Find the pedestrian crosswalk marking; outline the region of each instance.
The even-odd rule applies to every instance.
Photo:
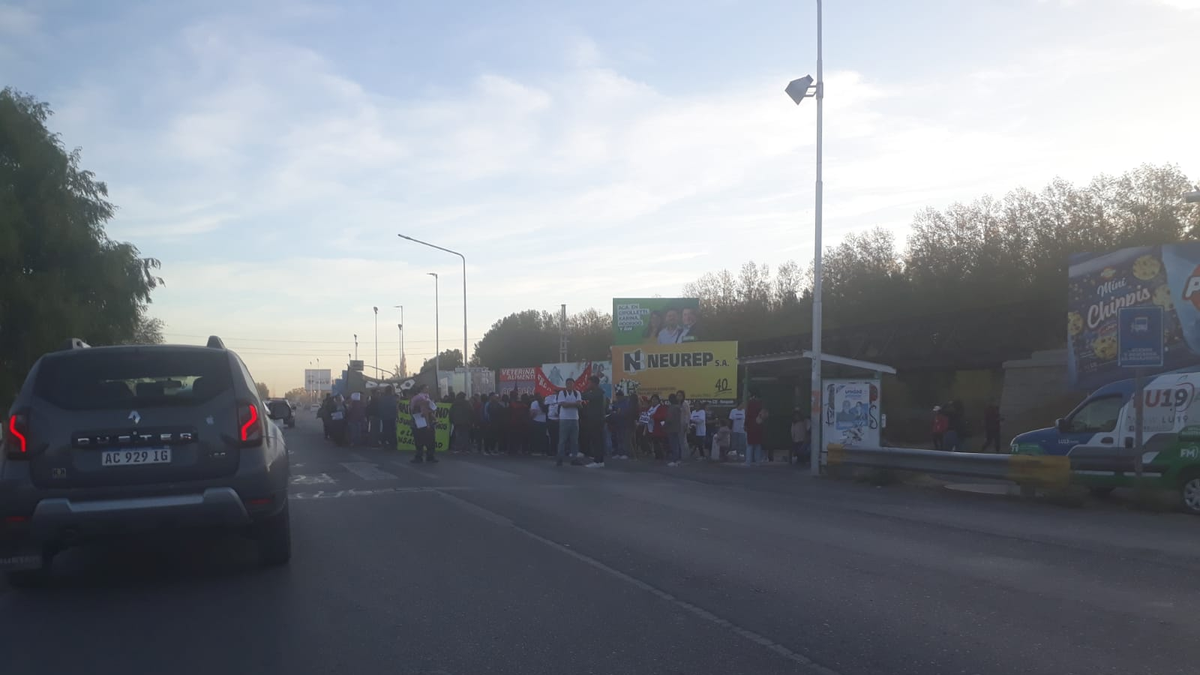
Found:
[[[328,484],[333,484],[337,481],[326,473],[307,475],[296,475],[292,477],[290,481],[292,485],[305,485]]]
[[[370,481],[381,480],[394,480],[398,477],[391,473],[378,468],[378,464],[364,461],[359,462],[343,462],[340,464],[349,471],[364,480]]]

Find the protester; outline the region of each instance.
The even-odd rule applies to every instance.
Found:
[[[436,447],[435,429],[436,425],[436,407],[427,391],[427,385],[419,384],[416,388],[416,393],[408,405],[413,421],[413,434],[416,452],[412,462],[417,463],[425,462],[434,463],[438,462],[435,455]]]
[[[693,435],[691,456],[698,455],[703,458],[707,458],[707,450],[708,446],[707,435],[707,403],[700,402],[696,410],[690,413],[691,428]]]
[[[471,396],[472,420],[470,430],[470,437],[471,451],[480,453],[483,453],[482,414],[483,405],[481,397],[478,393]]]
[[[933,414],[932,427],[932,432],[933,450],[944,450],[944,436],[949,428],[949,418],[944,412],[941,406],[934,406],[932,410]]]
[[[331,421],[331,435],[336,445],[344,447],[347,443],[347,405],[343,395],[337,394],[333,400],[330,417]]]
[[[589,468],[603,468],[605,464],[605,456],[604,433],[606,410],[606,402],[604,392],[600,385],[600,378],[592,375],[589,379],[589,386],[583,395],[582,430],[588,440],[588,448],[591,452],[592,462],[586,465]]]
[[[531,451],[537,455],[550,455],[548,439],[546,406],[541,396],[535,394],[530,398],[529,407],[529,415],[532,422],[531,443]]]
[[[397,446],[397,440],[396,425],[398,417],[398,403],[393,387],[389,385],[377,399],[377,410],[380,420],[380,432],[379,443],[382,447],[394,450]]]
[[[615,393],[611,409],[612,411],[611,420],[613,443],[613,457],[619,459],[628,459],[633,440],[634,408],[632,401],[626,397],[623,391],[619,389]]]
[[[648,413],[649,427],[649,434],[655,459],[661,460],[665,458],[667,445],[666,422],[670,408],[662,403],[660,397],[656,394],[651,396]]]
[[[747,449],[745,462],[749,465],[763,462],[765,457],[763,452],[764,430],[764,424],[768,414],[757,391],[751,388],[749,401],[745,408],[744,430],[747,443]],[[772,461],[768,457],[766,461]]]
[[[556,456],[558,452],[560,433],[560,429],[559,408],[557,402],[556,393],[547,399],[543,399],[547,415],[547,428],[550,443],[548,453]]]
[[[579,451],[579,431],[580,409],[583,405],[581,396],[574,388],[574,378],[567,378],[565,382],[565,388],[556,393],[555,398],[559,415],[559,441],[556,465],[561,467],[564,457],[572,457],[572,464],[579,463],[574,458]]]
[[[733,455],[746,454],[747,442],[745,431],[746,407],[745,402],[739,399],[736,404],[736,407],[730,411],[728,418],[731,430],[731,440],[730,451]]]
[[[450,409],[449,417],[451,425],[451,451],[456,454],[469,452],[470,444],[470,431],[473,415],[473,411],[464,392],[459,392]]]
[[[361,392],[352,392],[350,399],[350,404],[347,413],[347,420],[349,435],[349,441],[352,448],[362,444],[367,423],[366,404],[363,402]]]
[[[691,409],[684,390],[678,390],[676,393],[676,398],[680,407],[679,456],[677,461],[682,462],[683,449],[690,447],[688,437],[690,428],[691,416]]]
[[[374,446],[378,444],[379,435],[379,412],[377,391],[372,391],[369,395],[367,400],[366,407],[367,424],[366,431],[366,443],[370,446]]]
[[[994,452],[1000,453],[1000,427],[1002,420],[999,408],[996,404],[990,404],[985,409],[984,420],[985,440],[981,452],[987,452],[990,445],[994,448]]]
[[[503,421],[506,409],[499,395],[492,392],[485,408],[485,454],[494,455],[500,453]]]
[[[635,431],[635,441],[636,445],[635,456],[646,456],[652,454],[653,450],[652,438],[651,434],[653,425],[649,404],[643,410],[639,404],[636,409],[637,420]]]
[[[952,400],[943,407],[943,412],[948,418],[948,428],[943,437],[943,449],[949,451],[964,451],[967,436],[962,403],[957,400]]]
[[[326,394],[318,411],[318,416],[322,421],[324,440],[330,440],[332,435],[331,417],[334,407],[334,399],[332,394]]]
[[[531,421],[527,401],[523,401],[521,396],[517,390],[513,390],[509,398],[508,429],[507,452],[514,455],[527,453],[531,428]]]
[[[676,394],[668,395],[667,411],[663,425],[667,450],[667,467],[674,467],[679,465],[681,458],[681,429],[684,425],[682,417],[682,409]]]
[[[789,463],[800,463],[802,457],[807,454],[807,450],[806,446],[809,438],[809,429],[808,420],[804,418],[800,409],[798,408],[794,410],[790,427],[790,432],[791,448],[789,456]]]
[[[713,459],[723,462],[727,461],[728,455],[732,440],[732,434],[729,420],[720,420],[719,428],[713,438],[713,447],[712,451]]]

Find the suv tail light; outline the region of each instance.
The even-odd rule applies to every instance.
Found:
[[[18,413],[10,417],[5,426],[5,435],[4,446],[6,455],[11,459],[28,459],[28,419],[26,414]]]
[[[238,418],[240,439],[243,444],[252,446],[261,444],[264,436],[263,418],[256,403],[242,402],[238,405]]]

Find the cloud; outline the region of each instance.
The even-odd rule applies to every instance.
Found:
[[[20,36],[33,32],[39,25],[39,17],[30,10],[9,3],[0,3],[0,34],[8,34]]]

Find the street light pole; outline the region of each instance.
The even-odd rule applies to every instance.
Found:
[[[404,310],[402,305],[397,305],[393,307],[400,309],[401,316],[401,320],[398,325],[400,352],[398,366],[397,377],[407,376],[407,374],[404,362],[404,336],[403,332]]]
[[[471,373],[468,364],[468,358],[467,354],[468,346],[467,309],[467,284],[465,256],[461,253],[398,233],[401,238],[458,256],[461,260],[463,273],[463,315],[464,327],[462,359],[465,373],[465,392],[468,398],[471,396]]]
[[[797,105],[806,97],[815,97],[817,106],[816,137],[814,268],[812,330],[811,425],[810,471],[812,475],[820,475],[820,456],[822,445],[823,386],[821,374],[822,368],[822,228],[823,188],[822,160],[823,148],[823,99],[822,0],[816,0],[817,18],[817,68],[815,86],[811,75],[791,81],[785,90]]]
[[[354,360],[358,360],[358,339],[357,334],[354,334]]]
[[[379,363],[378,350],[378,306],[373,306],[374,314],[375,347],[375,365],[377,372]]]
[[[438,288],[439,284],[439,277],[437,273],[430,272],[429,275],[434,277],[435,281],[435,373],[436,387],[440,395],[440,345],[439,292]]]

